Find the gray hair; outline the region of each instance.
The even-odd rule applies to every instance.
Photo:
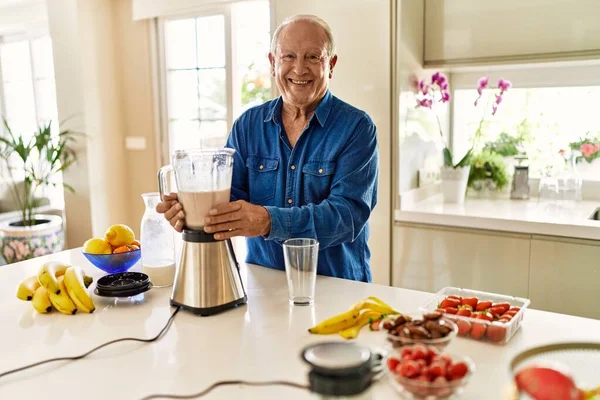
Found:
[[[327,38],[326,45],[328,58],[332,58],[335,54],[335,44],[332,32],[328,24],[322,19],[313,15],[295,15],[287,18],[278,26],[273,35],[271,46],[271,53],[275,55],[278,40],[281,32],[284,27],[290,24],[298,22],[308,22],[322,28]]]

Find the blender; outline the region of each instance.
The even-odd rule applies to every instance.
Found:
[[[226,148],[209,149],[176,150],[172,156],[171,165],[161,167],[158,173],[159,189],[161,197],[168,193],[169,172],[174,174],[178,197],[185,214],[185,220],[182,235],[182,247],[177,263],[170,304],[203,316],[209,316],[246,303],[247,297],[240,277],[239,268],[230,240],[216,240],[213,235],[204,232],[204,219],[212,208],[218,204],[229,202],[233,168],[233,155],[235,150]]]

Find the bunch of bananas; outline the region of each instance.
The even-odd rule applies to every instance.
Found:
[[[350,310],[325,320],[313,327],[309,328],[309,332],[315,334],[327,334],[338,333],[343,337],[347,339],[352,339],[357,337],[359,332],[362,327],[368,324],[383,320],[386,316],[395,315],[401,315],[401,313],[395,310],[390,306],[375,296],[370,296],[358,302],[351,307]]]
[[[79,310],[83,312],[90,313],[96,309],[91,295],[87,290],[93,281],[92,277],[86,275],[81,267],[66,264],[54,261],[43,263],[37,275],[26,278],[19,283],[16,295],[18,299],[25,301],[31,301],[34,309],[40,313],[48,313],[54,308],[64,314],[73,315]]]

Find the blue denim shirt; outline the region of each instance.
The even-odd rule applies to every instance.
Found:
[[[364,112],[342,101],[327,91],[293,149],[282,126],[282,101],[281,97],[245,111],[235,122],[225,147],[235,148],[231,200],[242,199],[265,207],[270,214],[272,223],[270,234],[266,237],[247,238],[247,262],[277,269],[285,269],[282,242],[289,238],[314,238],[319,241],[318,274],[367,282],[371,282],[370,253],[367,242],[369,236],[368,219],[377,202],[378,152],[376,128],[370,117]]]

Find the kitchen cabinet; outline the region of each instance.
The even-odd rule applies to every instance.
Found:
[[[528,298],[529,280],[529,257],[530,235],[506,233],[468,229],[404,223],[395,223],[393,238],[393,264],[392,278],[393,286],[431,292],[435,292],[446,286],[455,286]]]
[[[571,59],[597,56],[600,52],[600,3],[596,0],[515,0],[493,1],[467,0],[425,0],[425,45],[424,58],[425,66],[463,64],[472,64],[478,62],[545,61],[556,59]]]
[[[600,310],[596,302],[600,297],[600,242],[594,241],[542,237],[534,236],[531,241],[530,280],[530,291],[531,307],[538,309],[600,319]]]

